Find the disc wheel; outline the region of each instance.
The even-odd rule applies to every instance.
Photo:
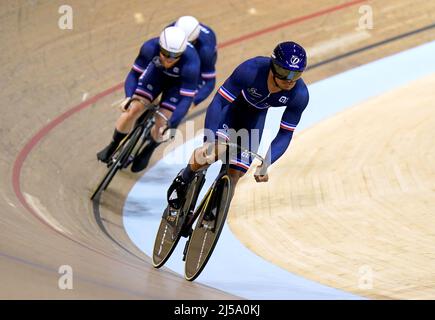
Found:
[[[232,185],[228,175],[223,175],[216,183],[214,189],[209,193],[205,203],[198,208],[200,211],[198,221],[190,238],[186,256],[185,269],[185,276],[186,280],[191,281],[195,280],[201,273],[208,261],[216,245],[226,220],[231,201]]]
[[[186,196],[186,200],[183,206],[180,210],[175,210],[167,206],[162,217],[158,231],[155,239],[152,262],[155,268],[159,268],[164,265],[171,255],[176,247],[181,236],[182,228],[189,212],[193,212],[199,193],[204,182],[204,177],[198,174],[190,184]],[[169,220],[175,220],[170,222]]]

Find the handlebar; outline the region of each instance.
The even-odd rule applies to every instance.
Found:
[[[229,142],[218,142],[219,144],[228,146],[229,148],[233,148],[242,153],[247,153],[253,156],[259,160],[260,160],[262,165],[264,164],[265,160],[264,158],[257,153],[246,149],[242,149],[238,144]]]
[[[261,161],[261,166],[263,167],[260,171],[259,175],[262,176],[266,175],[267,173],[267,168],[264,168],[263,166],[265,162],[265,159],[257,153],[246,149],[242,149],[238,144],[229,142],[224,142],[218,141],[217,143],[221,145],[224,145],[230,148],[233,148],[242,153],[247,153],[252,156],[256,158]]]
[[[155,114],[159,115],[159,116],[165,120],[166,122],[166,124],[169,120],[166,116],[157,109],[155,110]]]

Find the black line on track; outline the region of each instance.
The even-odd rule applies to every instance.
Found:
[[[93,211],[95,219],[99,227],[108,238],[119,247],[128,253],[132,255],[137,258],[143,262],[147,262],[139,256],[132,252],[124,246],[114,238],[112,236],[107,230],[103,222],[104,217],[103,219],[101,216],[100,209],[100,201],[101,195],[101,191],[100,193],[96,195],[94,199],[92,200],[93,204]]]
[[[389,38],[361,48],[354,50],[348,52],[317,63],[312,65],[312,66],[307,68],[307,71],[327,64],[362,52],[381,46],[413,35],[435,28],[435,23],[418,29],[405,33]]]

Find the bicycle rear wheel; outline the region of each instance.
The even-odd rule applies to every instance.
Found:
[[[226,220],[231,201],[232,185],[229,176],[225,174],[217,180],[214,188],[209,193],[205,203],[197,209],[202,211],[199,214],[199,218],[194,230],[189,240],[189,244],[187,250],[185,266],[185,279],[189,281],[195,280],[201,273],[208,261],[216,245]],[[204,215],[214,217],[211,221],[204,220]]]
[[[154,245],[152,262],[155,268],[159,268],[164,265],[171,255],[172,254],[180,239],[185,220],[188,216],[189,213],[193,212],[201,189],[205,181],[205,177],[203,173],[196,175],[194,179],[190,184],[186,196],[186,200],[179,212],[167,206],[162,217],[155,241]],[[167,216],[171,214],[170,210],[173,210],[171,217],[176,220],[173,222],[169,222]]]

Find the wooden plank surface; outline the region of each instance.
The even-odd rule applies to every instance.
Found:
[[[105,226],[113,238],[134,254],[127,253],[106,236],[97,225],[88,195],[105,169],[95,159],[95,153],[108,142],[118,113],[109,106],[123,96],[122,90],[117,90],[64,120],[61,124],[45,134],[32,148],[22,164],[17,167],[24,148],[39,130],[63,113],[123,81],[143,41],[159,34],[162,27],[182,14],[192,14],[215,29],[220,44],[296,19],[300,21],[222,48],[219,52],[217,84],[221,83],[241,61],[249,57],[269,54],[277,42],[288,39],[296,40],[314,52],[309,61],[314,63],[432,23],[434,19],[434,3],[425,1],[367,1],[309,18],[315,13],[351,2],[329,0],[307,1],[223,1],[207,3],[200,1],[146,1],[140,0],[70,1],[74,14],[74,30],[58,29],[59,8],[65,2],[54,0],[38,1],[6,0],[0,3],[0,38],[2,45],[0,64],[2,74],[0,94],[2,104],[0,152],[0,201],[2,210],[0,232],[0,263],[3,272],[1,298],[32,297],[66,297],[56,287],[59,265],[72,264],[82,280],[73,295],[85,297],[156,298],[229,298],[226,294],[195,284],[188,283],[168,271],[157,271],[150,268],[149,261],[129,240],[122,226],[121,211],[126,195],[139,176],[131,174],[121,175],[112,189],[103,196],[101,211]],[[429,31],[378,47],[312,70],[304,78],[309,83],[404,49],[426,42],[434,38],[434,31]],[[359,6],[367,3],[373,7],[375,21],[374,30],[358,31]],[[196,128],[200,128],[204,122],[202,115],[194,119]],[[16,195],[18,186],[22,197],[21,202]],[[156,161],[162,154],[158,151],[152,161]],[[301,200],[311,202],[311,194]],[[208,103],[204,103],[195,110],[204,109]]]
[[[286,153],[271,169],[271,181],[266,184],[256,184],[251,179],[244,179],[238,189],[231,208],[230,226],[237,236],[254,252],[292,272],[328,285],[372,298],[417,299],[435,299],[434,271],[435,267],[435,218],[433,214],[435,203],[435,153],[432,145],[435,137],[434,102],[433,88],[435,84],[435,75],[427,77],[363,103],[339,114],[299,134],[292,143],[291,152]],[[368,271],[372,274],[372,288],[368,289],[360,285]]]

